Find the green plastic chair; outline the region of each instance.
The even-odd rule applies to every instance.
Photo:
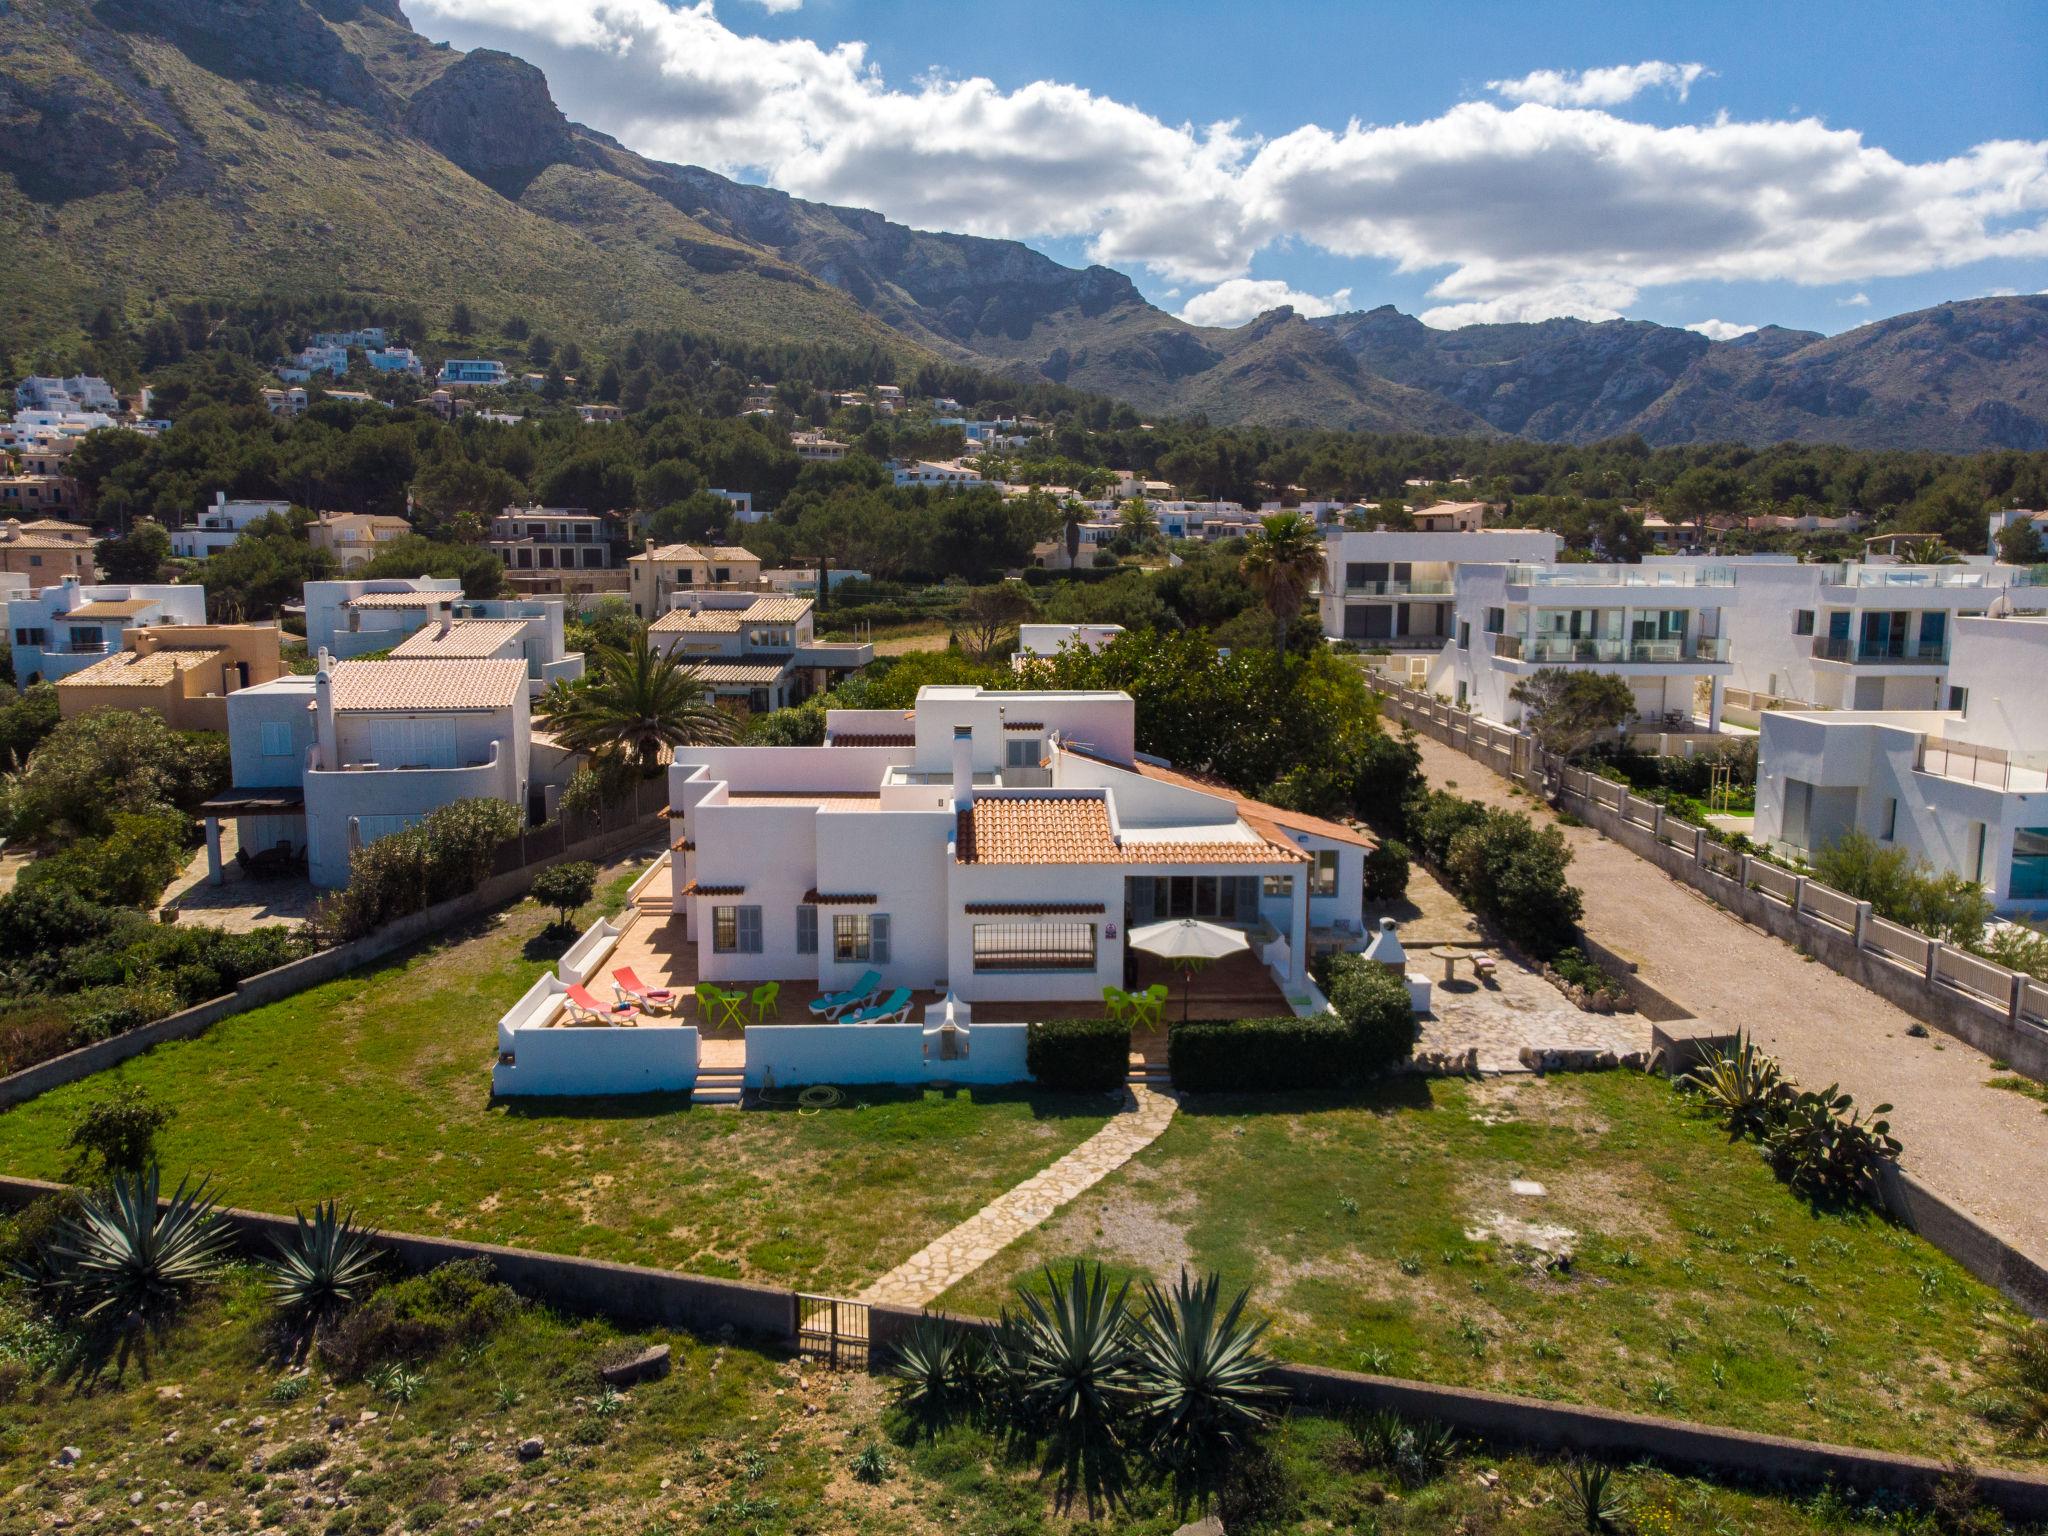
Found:
[[[768,982],[756,987],[751,994],[751,999],[757,1024],[764,1023],[776,1010],[779,997],[779,982]]]
[[[1124,1019],[1126,1012],[1134,1006],[1136,999],[1117,987],[1106,985],[1101,990],[1106,1013],[1111,1020],[1120,1022]]]
[[[743,1009],[748,1000],[746,992],[727,992],[708,982],[699,982],[694,990],[702,1024],[712,1026],[728,1024],[743,1030],[745,1026]]]
[[[1139,993],[1130,996],[1135,1025],[1149,1028],[1157,1025],[1161,1018],[1170,993],[1166,984],[1156,983]]]

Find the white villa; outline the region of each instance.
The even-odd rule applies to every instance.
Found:
[[[6,605],[17,687],[25,688],[37,680],[58,681],[124,650],[124,637],[130,629],[206,624],[205,591],[198,585],[153,585],[85,584],[71,578],[28,595],[13,597]]]
[[[396,659],[518,660],[523,665],[535,696],[555,680],[573,681],[584,674],[584,656],[566,649],[565,604],[561,598],[522,596],[492,599],[466,599],[458,579],[421,577],[309,582],[303,588],[308,652],[346,659],[386,650]]]
[[[267,516],[288,514],[290,503],[282,501],[230,501],[224,492],[216,492],[214,502],[190,525],[171,530],[171,551],[176,558],[205,559],[234,543],[251,524]]]
[[[672,607],[649,625],[648,638],[652,647],[694,664],[712,697],[743,703],[751,712],[760,713],[799,702],[873,660],[872,643],[819,642],[814,637],[813,599],[774,593],[688,588],[670,592]]]
[[[528,810],[531,745],[527,667],[510,659],[339,661],[322,651],[317,674],[287,676],[233,692],[227,700],[233,787],[202,806],[212,880],[224,879],[219,823],[234,818],[242,852],[304,851],[313,884],[331,888],[346,885],[353,851],[457,800],[488,796]]]
[[[1325,540],[1319,600],[1323,632],[1330,639],[1392,649],[1440,649],[1453,634],[1454,575],[1462,565],[1547,564],[1555,559],[1560,543],[1558,535],[1540,530],[1452,530],[1432,532],[1395,531],[1333,532]]]
[[[307,651],[313,655],[325,650],[341,660],[390,648],[429,623],[454,618],[454,605],[463,599],[459,579],[418,577],[361,579],[307,582],[303,585]]]
[[[1100,651],[1125,632],[1124,626],[1113,624],[1095,624],[1027,623],[1019,626],[1019,645],[1012,658],[1013,669],[1022,672],[1035,661],[1051,659],[1069,647],[1090,651]]]
[[[1755,836],[1761,842],[1796,856],[1809,856],[1857,828],[1883,843],[1909,849],[1936,869],[1980,883],[2003,911],[2048,906],[2048,714],[2043,714],[2041,678],[2048,669],[2048,615],[1960,618],[1955,621],[1944,708],[1764,713],[1762,717]]]
[[[696,976],[714,983],[793,979],[832,991],[875,971],[888,986],[948,993],[967,1003],[1090,1001],[1131,979],[1125,937],[1132,926],[1184,915],[1240,927],[1282,988],[1301,989],[1311,943],[1357,947],[1366,837],[1338,824],[1275,809],[1137,758],[1132,698],[1120,692],[985,691],[969,685],[923,688],[913,711],[831,711],[825,746],[683,748],[670,768],[671,826],[676,833],[671,904],[695,950]]]
[[[1691,730],[1700,693],[1707,695],[1706,730],[1719,731],[1723,684],[1731,669],[1723,613],[1736,582],[1732,572],[1713,566],[1616,565],[1485,565],[1459,565],[1454,584],[1450,638],[1427,668],[1427,688],[1490,720],[1514,726],[1523,712],[1511,693],[1518,681],[1546,667],[1582,667],[1621,676],[1631,686],[1639,719],[1654,729]],[[1488,535],[1464,534],[1446,538],[1477,539]]]

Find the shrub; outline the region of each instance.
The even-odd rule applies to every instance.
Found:
[[[31,754],[22,772],[6,786],[5,810],[10,837],[67,840],[108,834],[117,813],[179,808],[187,811],[227,785],[229,765],[227,739],[217,733],[173,731],[159,715],[146,711],[101,711],[61,722]]]
[[[1564,872],[1573,855],[1556,827],[1537,828],[1526,815],[1516,812],[1482,810],[1481,817],[1456,833],[1443,865],[1459,895],[1479,914],[1496,925],[1507,938],[1539,959],[1547,959],[1575,942],[1582,913],[1582,894],[1566,881]]]
[[[474,1344],[488,1337],[516,1311],[519,1298],[507,1287],[492,1281],[488,1262],[480,1259],[451,1262],[382,1287],[326,1334],[320,1346],[321,1354],[338,1375],[351,1378],[365,1375],[384,1363],[424,1361],[449,1346]]]
[[[564,815],[594,816],[634,791],[641,777],[638,767],[630,758],[616,754],[602,754],[575,771],[560,798],[557,810]]]
[[[164,809],[115,812],[104,836],[81,838],[61,851],[34,861],[23,870],[19,883],[28,888],[49,885],[67,889],[86,901],[109,906],[152,907],[186,862],[186,838],[192,824],[180,813]]]
[[[89,1182],[115,1174],[136,1174],[155,1161],[155,1136],[173,1119],[174,1109],[156,1102],[145,1087],[131,1082],[88,1104],[75,1115],[63,1148],[75,1154],[66,1176],[74,1182]]]
[[[1594,995],[1607,994],[1619,1002],[1626,999],[1626,990],[1619,981],[1577,947],[1571,946],[1561,950],[1552,957],[1549,963],[1553,971],[1567,984]]]
[[[142,982],[84,989],[64,999],[64,1009],[71,1021],[70,1045],[75,1048],[119,1035],[177,1013],[182,1005],[179,993],[167,982],[154,978]]]
[[[1354,1041],[1356,1071],[1374,1074],[1410,1057],[1419,1036],[1419,1027],[1404,978],[1356,953],[1335,956],[1329,970],[1329,1000]]]
[[[531,888],[531,895],[535,901],[556,909],[559,923],[567,926],[574,911],[590,901],[594,893],[599,872],[595,864],[585,861],[573,861],[545,868],[537,875]]]
[[[307,1470],[317,1466],[327,1459],[327,1447],[317,1440],[302,1439],[287,1444],[268,1457],[265,1465],[267,1471],[278,1472]]]
[[[1440,868],[1447,868],[1452,844],[1461,833],[1484,822],[1488,813],[1484,806],[1447,791],[1423,791],[1409,802],[1407,820],[1412,840],[1430,862]]]
[[[1420,746],[1409,736],[1396,736],[1381,728],[1366,734],[1352,761],[1352,797],[1355,813],[1383,829],[1404,825],[1405,808],[1423,785]]]
[[[1950,943],[1969,948],[1977,948],[1993,911],[1991,900],[1981,887],[1955,873],[1936,874],[1927,863],[1902,847],[1885,847],[1862,831],[1851,831],[1814,855],[1813,865],[1816,878],[1855,900],[1868,901],[1879,915]]]
[[[1326,1015],[1307,1019],[1293,1017],[1176,1023],[1169,1034],[1169,1067],[1176,1087],[1190,1092],[1253,1092],[1329,1088],[1354,1080],[1361,1072],[1358,1039],[1341,1019]]]
[[[1408,888],[1411,853],[1407,845],[1390,837],[1368,852],[1363,860],[1363,895],[1367,902],[1386,903],[1400,901],[1405,895]]]
[[[419,823],[366,845],[352,857],[349,886],[319,903],[314,925],[342,942],[362,937],[387,923],[473,889],[491,873],[497,848],[522,830],[523,818],[517,807],[493,798],[461,800],[433,811]]]
[[[1897,1158],[1901,1146],[1882,1117],[1891,1111],[1890,1104],[1879,1104],[1870,1120],[1854,1109],[1851,1097],[1832,1085],[1819,1092],[1801,1092],[1791,1097],[1764,1136],[1764,1146],[1775,1170],[1797,1193],[1820,1205],[1844,1205],[1873,1198],[1880,1167]]]
[[[1048,1088],[1061,1091],[1109,1091],[1121,1087],[1128,1077],[1131,1039],[1130,1025],[1106,1019],[1044,1021],[1030,1025],[1027,1037],[1027,1069],[1035,1080]]]
[[[1218,1489],[1215,1509],[1227,1531],[1276,1528],[1285,1524],[1294,1514],[1299,1492],[1286,1465],[1264,1443],[1255,1443],[1235,1459]]]

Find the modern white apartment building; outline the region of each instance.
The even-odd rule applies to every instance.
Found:
[[[1986,564],[1800,563],[1786,557],[1754,556],[1729,559],[1648,559],[1643,570],[1704,570],[1727,573],[1733,579],[1722,606],[1732,668],[1727,682],[1741,705],[1735,720],[1754,725],[1755,711],[1774,700],[1833,709],[1925,710],[1945,708],[1952,632],[1958,619],[1992,612],[2048,610],[2048,586],[2035,586],[2030,570]]]
[[[267,516],[289,514],[290,503],[283,501],[230,501],[224,492],[216,492],[213,503],[189,525],[171,530],[172,555],[179,558],[205,559],[234,543],[251,524]]]
[[[1889,845],[1904,847],[1935,868],[1980,883],[2004,912],[2048,906],[2048,717],[2041,680],[2048,672],[2048,617],[2036,614],[2010,617],[1959,617],[1953,621],[1945,708],[1764,713],[1762,717],[1755,835],[1759,841],[1796,856],[1810,856],[1854,829]]]
[[[494,360],[449,358],[445,361],[438,375],[438,382],[447,387],[502,387],[511,382],[504,364]]]
[[[87,412],[118,413],[121,409],[121,401],[103,377],[79,375],[67,377],[29,376],[16,385],[14,398],[17,409],[23,411],[37,410],[56,413]]]
[[[939,463],[926,460],[899,464],[893,470],[894,485],[955,489],[969,488],[982,484],[982,477],[979,472],[958,463]]]
[[[57,681],[123,650],[129,629],[206,624],[204,588],[194,585],[85,584],[70,578],[7,602],[8,622],[17,687],[25,688],[36,680]]]
[[[1099,652],[1126,631],[1123,626],[1115,624],[1076,624],[1042,623],[1019,625],[1019,646],[1012,658],[1014,669],[1021,672],[1035,661],[1050,659],[1069,648]]]
[[[1450,638],[1427,668],[1429,690],[1502,725],[1517,725],[1523,711],[1511,692],[1520,680],[1546,667],[1586,668],[1623,677],[1635,697],[1638,718],[1648,728],[1688,731],[1701,713],[1708,731],[1719,730],[1723,688],[1731,669],[1724,613],[1736,583],[1732,572],[1713,566],[1460,564],[1454,581]],[[1444,537],[1473,540],[1487,535],[1461,534]]]
[[[303,585],[307,651],[315,655],[324,650],[340,660],[374,651],[387,650],[427,624],[453,618],[455,605],[463,600],[459,579],[419,577],[363,579],[308,582]]]
[[[1127,986],[1125,939],[1132,927],[1184,915],[1239,927],[1287,988],[1300,987],[1316,929],[1342,943],[1356,934],[1366,838],[1340,825],[1277,810],[1136,758],[1133,702],[1126,693],[996,692],[961,686],[923,688],[912,711],[831,711],[826,746],[680,749],[670,770],[671,828],[679,830],[672,901],[696,947],[698,975],[717,982],[799,977],[839,989],[874,971],[886,986],[949,991],[966,1002],[1099,999],[1104,986]]]
[[[442,806],[467,798],[496,798],[528,811],[531,740],[526,666],[515,659],[338,661],[321,652],[317,674],[288,676],[232,693],[227,699],[233,787],[202,806],[212,878],[224,878],[219,823],[234,818],[242,851],[304,851],[312,883],[329,889],[347,884],[353,850],[412,824]]]
[[[1545,564],[1555,559],[1560,543],[1557,535],[1539,530],[1333,532],[1325,540],[1319,603],[1324,634],[1330,639],[1392,649],[1439,649],[1453,636],[1454,575],[1463,564]]]

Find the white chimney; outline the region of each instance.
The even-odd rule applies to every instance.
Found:
[[[952,753],[952,785],[953,799],[957,808],[971,807],[974,798],[973,781],[973,727],[967,723],[954,726]]]
[[[316,766],[323,771],[339,771],[338,741],[331,681],[332,657],[323,646],[318,653],[315,684],[316,726]]]

